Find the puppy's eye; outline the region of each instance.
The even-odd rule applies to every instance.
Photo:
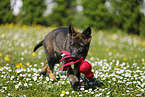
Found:
[[[81,43],[80,46],[84,47],[83,46],[85,45]]]

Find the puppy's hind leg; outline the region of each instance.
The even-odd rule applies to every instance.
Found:
[[[46,59],[46,62],[43,68],[40,72],[39,74],[41,75],[45,75],[47,72],[48,64]]]
[[[50,67],[47,61],[47,59],[45,65],[43,68],[40,72],[39,74],[42,75],[46,75],[44,74],[48,73],[51,80],[52,78],[54,81],[58,81],[57,80],[54,75],[53,72],[53,66],[51,69]],[[52,66],[52,65],[51,64],[51,66]]]
[[[50,79],[53,79],[54,81],[58,81],[57,80],[54,75],[53,72],[53,70],[54,64],[48,63],[49,64],[47,68],[47,72],[49,75]]]

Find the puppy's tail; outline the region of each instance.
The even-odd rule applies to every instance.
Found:
[[[43,40],[39,42],[35,47],[33,51],[34,52],[40,47],[43,45],[44,40]]]

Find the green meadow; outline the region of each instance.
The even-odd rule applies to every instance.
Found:
[[[10,24],[0,25],[0,96],[3,97],[53,97],[57,97],[61,96],[68,97],[112,97],[137,97],[135,96],[145,97],[145,39],[135,35],[129,35],[125,33],[120,30],[96,30],[96,31],[92,29],[92,38],[89,52],[86,60],[90,62],[92,66],[92,70],[94,74],[94,80],[87,80],[82,73],[81,78],[81,86],[80,90],[74,91],[72,88],[68,78],[67,79],[66,73],[58,69],[62,66],[60,62],[60,64],[56,64],[54,68],[54,75],[59,79],[56,83],[51,79],[50,79],[48,75],[44,76],[40,76],[39,73],[45,64],[46,58],[45,54],[42,47],[38,49],[34,54],[33,50],[34,46],[45,37],[45,35],[55,28],[54,26],[48,27],[43,27],[40,25],[27,26],[25,25],[19,26],[21,25],[16,25]],[[99,84],[98,80],[103,81],[103,85]],[[82,31],[77,29],[75,30]]]

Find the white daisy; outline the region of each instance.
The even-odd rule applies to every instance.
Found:
[[[28,86],[28,84],[26,83],[24,83],[24,86]]]
[[[19,85],[15,85],[15,88],[18,89],[19,87]]]

